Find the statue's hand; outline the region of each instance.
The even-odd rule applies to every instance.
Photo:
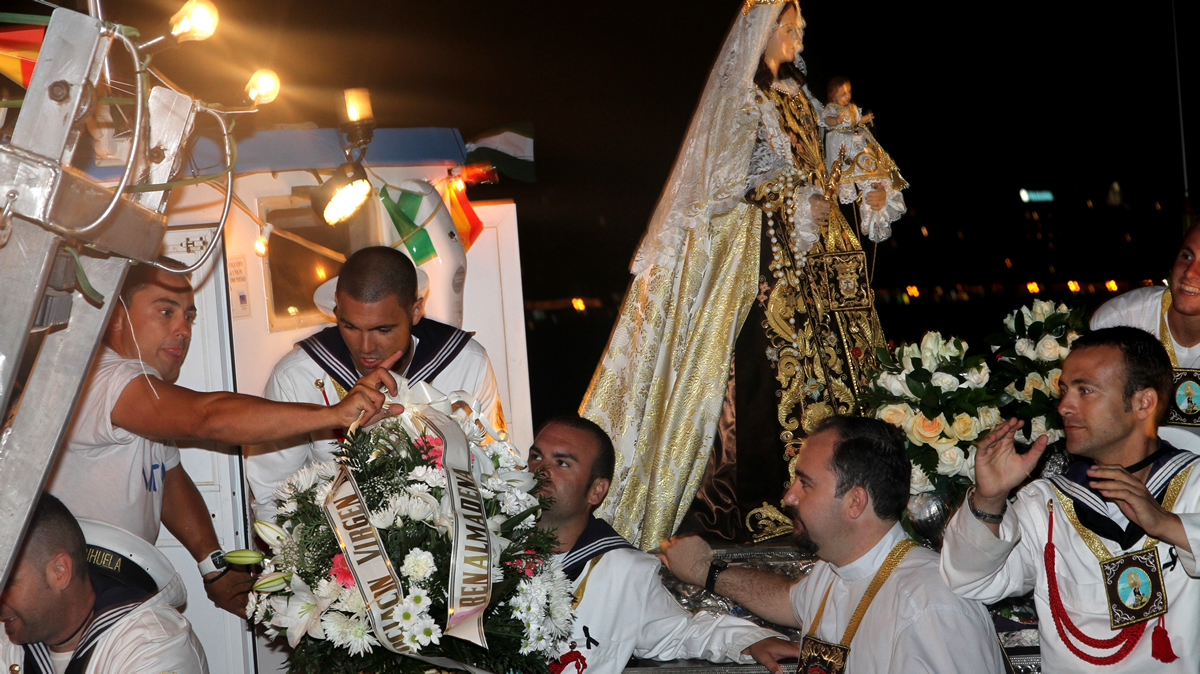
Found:
[[[814,195],[809,197],[809,201],[811,208],[812,217],[813,221],[822,226],[827,225],[830,212],[830,204],[820,196]]]
[[[864,195],[864,199],[871,209],[877,211],[882,210],[887,201],[887,194],[882,184],[876,182],[870,190]]]

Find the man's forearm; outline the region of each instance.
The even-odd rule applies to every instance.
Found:
[[[163,489],[162,523],[168,530],[188,551],[197,562],[220,547],[207,506],[194,483],[181,464],[167,471]]]
[[[762,618],[778,625],[800,627],[790,602],[790,590],[795,581],[783,575],[759,569],[739,566],[731,566],[719,575],[714,589],[717,594],[730,598],[748,610]]]

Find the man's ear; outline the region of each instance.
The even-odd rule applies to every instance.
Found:
[[[1157,390],[1153,388],[1147,388],[1135,392],[1132,399],[1132,406],[1137,418],[1143,420],[1149,417],[1157,418],[1159,399]]]
[[[424,315],[424,309],[425,297],[418,297],[414,303],[411,311],[412,323],[414,326],[421,321]]]
[[[68,553],[60,551],[52,555],[47,562],[45,569],[47,583],[53,590],[60,591],[64,590],[69,586],[74,575],[74,562]]]
[[[850,488],[843,497],[843,509],[848,518],[853,519],[858,519],[871,507],[869,494],[865,488],[860,485]]]
[[[597,506],[603,502],[608,492],[610,485],[610,480],[603,478],[596,478],[588,488],[587,497],[587,502],[593,506]]]

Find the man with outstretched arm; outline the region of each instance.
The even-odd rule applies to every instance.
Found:
[[[801,645],[774,639],[753,645],[750,652],[773,673],[783,672],[777,659],[800,656],[799,672],[849,672],[853,674],[972,673],[1004,671],[993,623],[981,604],[955,596],[938,577],[937,554],[909,540],[899,522],[908,498],[911,467],[899,429],[878,420],[858,417],[832,417],[820,423],[803,443],[795,467],[794,480],[783,498],[793,518],[795,546],[820,558],[806,576],[796,581],[770,571],[736,566],[714,559],[710,546],[697,536],[679,537],[663,543],[663,556],[678,578],[730,598],[760,617],[777,624],[806,628]]]
[[[946,529],[941,564],[942,575],[957,594],[989,603],[1034,590],[1044,672],[1094,672],[1097,666],[1119,664],[1122,671],[1195,672],[1200,660],[1196,606],[1200,605],[1200,570],[1194,552],[1200,544],[1200,494],[1195,467],[1197,456],[1158,439],[1157,428],[1171,384],[1171,364],[1157,338],[1138,328],[1116,327],[1094,331],[1075,341],[1060,373],[1060,411],[1072,460],[1064,474],[1029,482],[1009,501],[1010,492],[1026,481],[1048,443],[1045,437],[1038,438],[1027,453],[1019,454],[1012,438],[1023,422],[1009,419],[976,446],[976,486]]]
[[[281,403],[231,392],[197,392],[174,384],[189,348],[196,307],[189,279],[146,265],[135,265],[129,272],[73,418],[72,424],[46,488],[77,515],[109,522],[154,544],[162,523],[197,560],[209,597],[221,608],[243,617],[249,574],[226,566],[206,503],[182,466],[174,439],[196,438],[234,445],[261,442],[319,429],[347,427],[357,419],[370,423],[388,414],[380,386],[395,394],[395,381],[384,367],[363,377],[338,406]]]
[[[606,523],[592,516],[592,511],[604,500],[613,474],[615,456],[611,439],[592,421],[573,415],[554,418],[541,427],[529,452],[529,470],[540,471],[546,481],[541,493],[555,500],[542,514],[538,526],[555,531],[559,542],[555,550],[573,586],[576,614],[571,649],[558,660],[569,671],[585,671],[589,674],[618,674],[632,657],[660,660],[702,658],[717,662],[751,663],[748,647],[779,635],[742,619],[704,612],[694,615],[683,609],[663,586],[659,574],[660,562],[653,556],[636,549]]]

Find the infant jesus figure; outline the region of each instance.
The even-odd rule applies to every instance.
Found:
[[[827,167],[832,175],[835,162],[842,162],[841,178],[838,187],[839,200],[845,204],[858,202],[860,231],[870,240],[877,243],[891,237],[891,224],[907,210],[901,192],[907,185],[890,156],[879,146],[867,125],[873,121],[874,115],[870,111],[862,112],[852,100],[851,83],[847,77],[835,76],[830,81],[827,90],[829,101],[821,113],[821,124],[827,128],[825,143]],[[864,192],[881,188],[888,196],[882,209],[873,209],[860,197]]]

